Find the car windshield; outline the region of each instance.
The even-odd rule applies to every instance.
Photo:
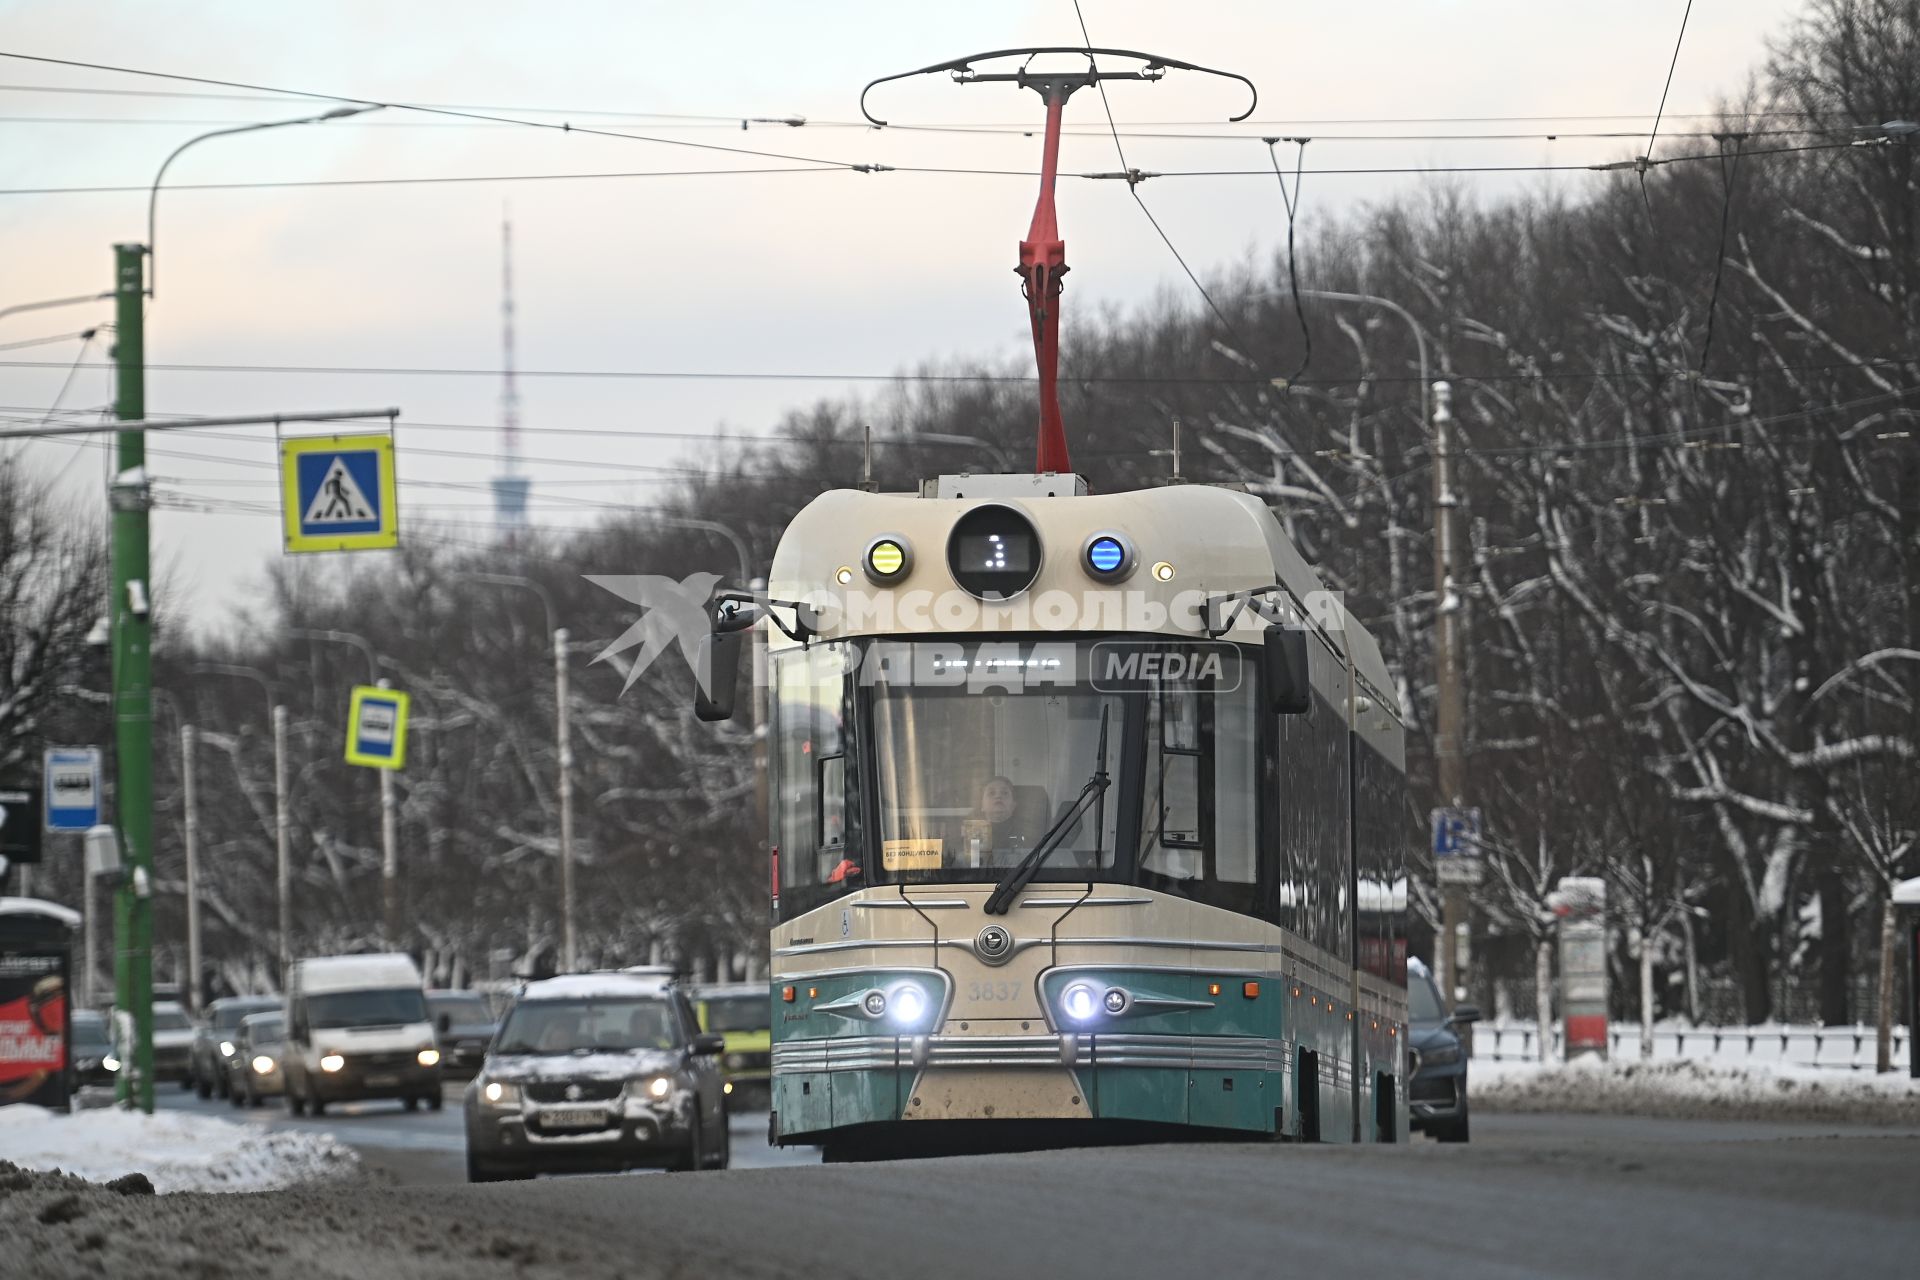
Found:
[[[665,1000],[654,998],[608,998],[572,1000],[532,1000],[517,1002],[504,1024],[494,1050],[501,1054],[563,1054],[599,1051],[662,1050],[674,1048],[679,1041],[672,1010]]]
[[[227,1003],[212,1012],[212,1024],[215,1029],[226,1030],[237,1028],[245,1017],[275,1007],[279,1002],[275,1000],[262,1000],[258,1001],[240,1001]]]
[[[436,1021],[445,1015],[452,1025],[470,1025],[491,1023],[493,1019],[490,1007],[484,999],[478,996],[428,996],[428,1006],[431,1014]]]
[[[1442,1022],[1445,1017],[1439,995],[1431,978],[1423,974],[1410,974],[1408,981],[1410,1020],[1417,1022]]]
[[[394,1025],[428,1021],[424,995],[417,987],[336,992],[312,995],[307,1000],[308,1017],[313,1027],[340,1028]]]
[[[771,1023],[771,995],[756,994],[743,996],[711,997],[705,1001],[707,1030],[711,1032],[740,1032],[769,1030]]]
[[[152,1013],[154,1031],[191,1030],[193,1025],[185,1011],[177,1008],[168,1009],[156,1007]]]
[[[875,642],[863,662],[862,680],[871,687],[881,823],[879,880],[999,879],[999,872],[1019,864],[1075,802],[1097,768],[1103,715],[1108,725],[1104,769],[1117,780],[1129,719],[1138,719],[1137,699],[1094,687],[1090,644],[1067,642],[1001,643]],[[1056,879],[1114,866],[1120,789],[1110,785],[1085,816],[1066,831],[1041,876]]]
[[[246,1023],[244,1032],[252,1046],[257,1049],[273,1046],[284,1039],[284,1020],[279,1017],[272,1017]]]
[[[72,1048],[76,1052],[88,1051],[99,1052],[111,1047],[105,1020],[97,1015],[84,1017],[76,1015],[69,1024]]]

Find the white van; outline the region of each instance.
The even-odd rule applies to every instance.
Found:
[[[288,979],[282,1066],[287,1104],[293,1115],[321,1114],[330,1102],[378,1098],[399,1098],[412,1111],[423,1101],[434,1111],[442,1107],[440,1054],[425,1000],[422,975],[410,957],[401,953],[307,958],[295,963]]]

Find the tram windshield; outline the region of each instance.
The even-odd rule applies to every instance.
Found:
[[[1077,821],[1068,817],[1098,771],[1117,781],[1129,718],[1141,714],[1141,699],[1118,688],[1096,688],[1088,643],[882,642],[871,644],[861,670],[871,696],[880,816],[880,869],[888,880],[1000,879],[1000,872],[1019,864],[1062,820],[1066,822],[1039,878],[1080,878],[1111,871],[1116,859],[1120,788],[1112,785],[1089,797]],[[1109,722],[1104,759],[1099,756],[1103,716]]]
[[[1137,884],[1249,914],[1256,909],[1258,740],[1254,671],[1233,644],[1110,636],[1078,639],[972,637],[817,644],[775,656],[771,763],[777,803],[775,890],[782,919],[875,884],[999,883],[1045,846],[1033,879]]]

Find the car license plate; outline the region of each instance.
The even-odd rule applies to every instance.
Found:
[[[392,1074],[372,1074],[365,1077],[365,1085],[370,1088],[383,1088],[396,1086],[399,1082],[399,1076]]]
[[[568,1109],[551,1109],[541,1112],[540,1118],[543,1125],[549,1128],[591,1128],[604,1126],[606,1118],[606,1111],[599,1109],[572,1108]]]

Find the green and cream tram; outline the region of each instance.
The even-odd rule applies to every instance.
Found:
[[[797,515],[774,556],[765,607],[774,860],[772,1127],[776,1142],[824,1145],[829,1156],[1214,1132],[1325,1141],[1397,1141],[1405,1134],[1404,753],[1402,716],[1373,638],[1339,612],[1265,505],[1241,491],[1185,484],[1094,497],[1073,475],[941,476],[916,493],[826,492]]]

